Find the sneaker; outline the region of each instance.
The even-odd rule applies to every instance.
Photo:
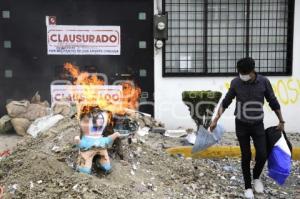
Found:
[[[254,189],[256,193],[263,193],[264,191],[264,187],[260,179],[255,179],[254,182]]]
[[[246,189],[244,193],[245,198],[248,199],[254,199],[254,197],[253,190],[251,189]]]

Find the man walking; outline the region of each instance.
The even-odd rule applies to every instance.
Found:
[[[270,81],[265,77],[255,72],[255,61],[251,58],[242,58],[237,63],[237,69],[239,73],[239,77],[234,78],[231,82],[230,87],[220,106],[216,116],[212,121],[210,128],[212,131],[216,126],[218,121],[223,113],[231,103],[234,98],[236,98],[236,107],[234,113],[236,117],[235,121],[236,129],[236,135],[238,139],[242,156],[242,168],[245,185],[245,197],[250,199],[254,198],[251,181],[251,173],[250,168],[251,156],[250,137],[252,138],[256,152],[256,158],[255,156],[256,163],[253,170],[254,188],[255,192],[259,193],[263,193],[264,189],[263,185],[259,177],[262,171],[267,158],[266,141],[263,120],[264,115],[263,108],[265,97],[270,107],[276,114],[279,120],[278,129],[283,130],[284,128],[284,121],[281,113],[280,106],[271,86]]]

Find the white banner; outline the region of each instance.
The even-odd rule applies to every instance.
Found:
[[[51,55],[120,55],[121,47],[121,37],[120,26],[81,26],[59,25],[47,25],[47,40],[48,54]]]
[[[74,102],[87,103],[93,104],[94,102],[90,101],[86,102],[86,97],[84,94],[88,93],[91,94],[96,95],[88,98],[89,99],[94,98],[96,103],[96,99],[104,99],[109,102],[113,104],[119,104],[121,103],[122,91],[122,86],[118,85],[119,86],[113,86],[103,85],[105,86],[95,85],[84,86],[78,85],[51,85],[51,100],[52,104],[58,102],[66,101],[70,102]]]

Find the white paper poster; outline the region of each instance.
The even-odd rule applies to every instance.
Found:
[[[87,26],[55,25],[51,25],[47,24],[47,40],[48,54],[51,55],[120,55],[121,45],[121,37],[120,26]]]
[[[103,99],[113,104],[121,104],[122,92],[122,86],[118,85],[102,85],[104,86],[94,85],[85,86],[77,85],[51,85],[51,102],[53,103],[65,101],[71,102],[90,103],[96,103],[98,98],[99,99]],[[87,93],[92,94],[96,96],[91,96],[89,97],[89,101],[86,101],[86,97],[85,94]],[[91,99],[95,99],[95,101],[90,101]]]

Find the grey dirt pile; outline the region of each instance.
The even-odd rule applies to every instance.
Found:
[[[79,127],[76,119],[70,119],[66,118],[61,121],[53,128],[34,139],[26,136],[9,157],[0,160],[0,185],[4,186],[4,199],[13,198],[48,198],[84,198],[88,199],[99,198],[176,198],[243,198],[243,184],[239,159],[220,159],[216,160],[206,159],[197,160],[185,159],[179,156],[170,156],[163,151],[164,142],[162,135],[152,133],[140,140],[129,145],[124,139],[123,144],[124,160],[120,160],[113,152],[113,172],[107,175],[94,171],[93,175],[81,174],[75,171],[76,161],[78,149],[73,143],[74,136],[79,134]],[[284,187],[280,187],[267,177],[265,170],[262,178],[266,185],[265,194],[257,195],[257,198],[296,198],[300,193],[300,183],[299,162],[293,162],[293,173]]]

